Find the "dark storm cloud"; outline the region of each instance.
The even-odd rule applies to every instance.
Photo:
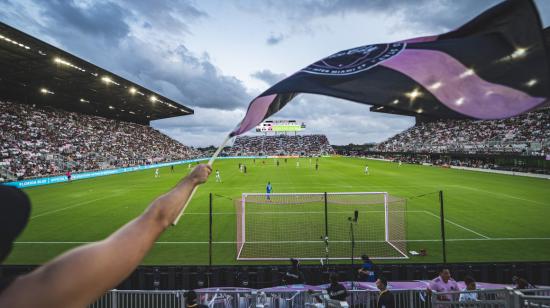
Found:
[[[246,106],[251,98],[242,82],[238,79],[232,76],[222,74],[218,68],[212,64],[207,54],[200,56],[195,55],[182,45],[172,49],[164,49],[153,46],[138,40],[127,40],[119,47],[119,51],[112,59],[121,70],[121,74],[137,80],[139,82],[185,105],[196,107],[227,109],[233,109]],[[129,53],[133,57],[126,57]]]
[[[41,0],[39,3],[42,16],[48,21],[51,31],[62,34],[68,31],[74,31],[89,37],[101,38],[110,43],[115,44],[128,35],[130,29],[125,20],[130,14],[117,4],[110,2],[103,2],[91,3],[85,7],[78,7],[74,1]],[[86,37],[81,38],[86,39]]]
[[[484,1],[472,0],[463,0],[459,1],[451,0],[417,0],[413,1],[407,0],[371,0],[367,1],[359,0],[329,0],[325,1],[299,2],[292,5],[288,16],[294,19],[305,19],[314,17],[335,15],[362,12],[370,12],[388,14],[394,15],[399,14],[407,21],[427,27],[454,27],[466,20],[475,16],[480,12],[501,1],[497,0],[488,0]],[[272,5],[276,2],[270,2]]]
[[[280,81],[286,77],[286,74],[278,74],[271,71],[267,69],[263,69],[265,70],[258,71],[250,75],[253,77],[259,80],[264,81],[267,85],[271,86]]]
[[[271,33],[269,37],[267,38],[266,43],[269,45],[274,45],[278,44],[285,39],[284,35],[280,34],[275,34]]]
[[[224,75],[211,61],[207,54],[197,55],[189,51],[183,43],[183,39],[189,28],[183,19],[196,20],[208,16],[185,1],[130,1],[126,4],[122,2],[89,2],[76,4],[70,1],[30,1],[38,8],[39,16],[35,16],[20,3],[8,2],[1,3],[0,15],[7,22],[42,39],[48,40],[56,45],[89,61],[188,106],[227,109],[232,109],[245,106],[251,99],[241,81],[232,76]],[[149,39],[137,36],[131,30],[136,26],[150,32],[146,34]]]
[[[207,13],[199,9],[187,0],[166,0],[162,1],[140,0],[121,0],[122,6],[126,8],[131,8],[132,12],[137,16],[148,21],[148,23],[158,29],[177,33],[178,32],[190,33],[188,23],[209,17]]]
[[[240,1],[238,5],[242,8],[254,11],[275,12],[297,26],[307,27],[308,23],[315,18],[335,16],[342,16],[353,13],[373,13],[386,15],[391,18],[398,18],[403,21],[401,27],[413,27],[425,31],[437,33],[441,31],[454,29],[473,18],[485,10],[503,1],[501,0],[487,0],[483,1],[475,0],[392,0],[342,0],[308,1],[278,0],[276,1]],[[536,3],[545,25],[550,24],[550,0],[537,0]],[[290,36],[294,33],[285,33],[284,37]]]

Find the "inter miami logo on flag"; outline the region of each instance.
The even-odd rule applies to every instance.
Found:
[[[369,69],[381,62],[390,58],[396,55],[406,47],[406,43],[394,43],[390,44],[386,44],[368,45],[341,51],[310,65],[302,70],[302,72],[323,75],[348,75],[358,73]]]
[[[455,30],[443,34],[409,39],[404,41],[385,44],[372,44],[341,51],[314,63],[277,83],[252,101],[244,118],[230,136],[239,135],[253,128],[268,117],[276,113],[300,93],[320,94],[375,106],[376,110],[409,115],[422,115],[437,118],[503,119],[521,114],[543,106],[550,97],[550,44],[546,43],[541,21],[533,0],[507,0],[493,7]]]

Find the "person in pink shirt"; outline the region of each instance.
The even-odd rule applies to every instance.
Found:
[[[72,175],[70,170],[69,169],[66,173],[67,179],[69,181],[71,181],[71,177]]]
[[[428,289],[428,292],[431,293],[431,291],[440,292],[451,292],[460,290],[456,281],[451,278],[450,269],[443,268],[440,272],[438,277],[430,281]],[[451,301],[454,299],[452,294],[442,295],[438,296],[438,300],[447,301]]]

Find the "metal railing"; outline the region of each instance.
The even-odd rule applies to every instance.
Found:
[[[445,292],[433,292],[431,297],[432,307],[458,308],[467,307],[496,308],[504,308],[513,307],[511,303],[511,289],[498,289],[496,290],[479,290],[467,291]]]
[[[111,290],[88,307],[93,308],[122,308],[126,307],[145,308],[184,308],[185,304],[184,291],[150,291],[128,290],[123,291],[117,290]]]
[[[198,302],[212,308],[265,308],[272,307],[285,308],[308,307],[339,307],[376,308],[379,292],[372,290],[348,290],[347,300],[341,302],[329,299],[326,291],[309,291],[305,290],[289,291],[265,291],[259,290],[220,288],[221,289],[196,290]],[[434,292],[430,294],[425,290],[391,290],[396,307],[423,308],[520,308],[542,307],[550,308],[550,288],[524,290],[504,289],[445,292]],[[93,308],[186,308],[185,290],[172,291],[141,291],[111,290],[88,307]]]
[[[471,307],[482,308],[505,308],[538,307],[545,307],[550,308],[550,288],[545,288],[518,290],[507,288],[509,289],[491,290],[482,290],[464,291],[433,293],[431,299],[432,307],[457,308],[467,308]]]
[[[550,299],[549,297],[539,296],[531,296],[523,295],[518,298],[519,302],[516,307],[523,307],[527,308],[536,307],[540,307],[549,308],[550,306]]]

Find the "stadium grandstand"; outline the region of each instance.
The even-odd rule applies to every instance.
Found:
[[[67,171],[76,172],[100,170],[195,158],[199,155],[196,150],[183,145],[152,128],[144,125],[66,111],[49,107],[39,108],[23,104],[0,102],[0,126],[2,130],[0,160],[1,169],[6,180],[23,179],[61,174]]]
[[[518,116],[503,120],[483,120],[453,119],[449,120],[418,118],[416,125],[376,145],[371,145],[362,149],[354,149],[348,146],[338,147],[338,153],[343,155],[366,156],[418,164],[428,164],[487,169],[508,170],[512,171],[545,174],[550,174],[550,108],[546,107]]]
[[[193,110],[62,50],[0,22],[1,45],[0,52],[0,81],[0,125],[2,132],[0,139],[0,181],[9,181],[60,174],[70,171],[79,172],[185,159],[197,156],[197,152],[165,136],[147,125],[152,120],[193,114]]]
[[[543,156],[550,153],[550,107],[511,118],[503,120],[474,121],[470,120],[441,120],[426,122],[421,122],[407,130],[394,136],[378,145],[376,149],[381,152],[445,153],[455,152],[473,154],[484,154],[515,153],[524,155]]]
[[[292,136],[281,134],[270,136],[241,136],[236,138],[232,147],[225,151],[226,155],[237,156],[320,156],[333,154],[334,152],[326,136],[317,134],[307,135],[298,135]]]

